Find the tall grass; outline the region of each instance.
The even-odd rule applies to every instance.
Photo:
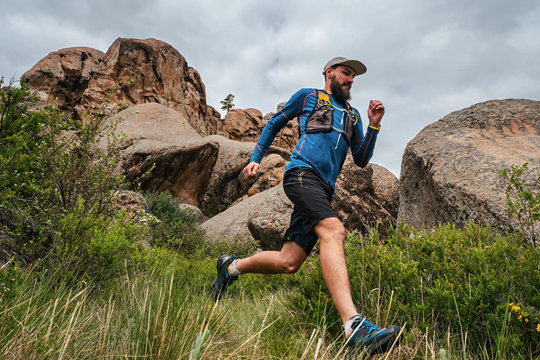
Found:
[[[14,296],[9,302],[2,302],[0,317],[1,348],[0,355],[1,359],[84,359],[107,358],[178,359],[249,359],[278,358],[303,359],[337,359],[344,355],[343,341],[335,339],[328,340],[324,326],[316,326],[303,322],[301,315],[287,308],[287,293],[281,291],[254,299],[247,296],[239,296],[214,304],[205,290],[203,279],[193,279],[189,282],[176,278],[174,271],[162,274],[147,274],[143,276],[124,276],[105,291],[83,283],[77,288],[69,289],[61,284],[52,287],[46,278],[29,273],[25,275]]]
[[[196,359],[218,358],[222,359],[253,358],[308,358],[309,350],[317,339],[319,359],[338,345],[332,344],[327,348],[321,349],[321,335],[324,329],[314,328],[306,340],[307,330],[302,329],[299,316],[286,307],[286,293],[282,291],[256,299],[243,296],[227,299],[217,304],[212,302],[205,285],[209,282],[204,277],[178,278],[173,270],[162,273],[140,274],[132,276],[127,274],[104,289],[82,283],[76,288],[68,288],[61,283],[51,286],[47,278],[31,273],[25,274],[10,300],[1,302],[0,321],[1,346],[0,355],[1,359],[84,359],[107,358]]]
[[[24,272],[13,283],[8,296],[4,296],[0,302],[0,359],[322,359],[367,358],[361,351],[351,355],[344,346],[344,338],[334,329],[340,326],[333,314],[333,305],[325,296],[325,290],[320,288],[318,296],[321,304],[315,311],[316,320],[312,321],[311,314],[294,304],[304,294],[288,277],[277,277],[275,285],[268,286],[265,276],[246,276],[235,284],[221,302],[215,304],[209,295],[208,285],[213,277],[213,259],[190,260],[166,252],[158,255],[167,259],[152,271],[136,273],[127,269],[124,275],[104,285],[82,283],[73,286],[59,280],[49,281],[58,274]],[[428,328],[422,331],[420,323],[401,324],[405,329],[403,342],[389,352],[373,357],[380,359],[533,359],[532,353],[514,354],[508,355],[508,346],[503,339],[509,335],[509,312],[492,338],[499,341],[494,350],[486,347],[479,349],[470,348],[466,323],[461,331],[435,331]],[[385,325],[393,322],[396,310],[394,303],[382,306],[382,300],[375,300],[370,316]],[[316,267],[308,263],[312,268],[305,270],[315,271]],[[246,288],[243,283],[252,284]]]

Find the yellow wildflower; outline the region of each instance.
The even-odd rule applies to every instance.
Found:
[[[540,323],[538,324],[537,325],[536,331],[539,332],[540,332]]]
[[[512,311],[517,312],[519,312],[521,310],[519,305],[513,305],[512,307]]]

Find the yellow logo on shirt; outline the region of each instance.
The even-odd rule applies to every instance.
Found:
[[[330,99],[328,94],[322,93],[319,92],[318,95],[317,103],[320,105],[329,105],[331,104]]]

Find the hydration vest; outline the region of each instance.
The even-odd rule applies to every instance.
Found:
[[[346,108],[338,109],[343,112],[343,130],[335,127],[333,123],[333,115],[334,107],[330,100],[330,96],[323,90],[316,90],[317,96],[316,104],[306,120],[305,131],[306,134],[319,133],[327,133],[333,131],[337,131],[343,136],[349,146],[355,126],[359,120],[359,116],[351,107],[347,101]]]

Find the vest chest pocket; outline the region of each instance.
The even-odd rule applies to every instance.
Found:
[[[329,101],[327,102],[319,98],[317,103],[314,109],[307,120],[305,128],[305,133],[323,133],[332,132],[333,110]]]
[[[357,114],[350,110],[349,104],[347,104],[347,109],[343,109],[344,115],[344,121],[343,130],[338,129],[333,126],[333,108],[328,94],[317,91],[317,103],[306,121],[305,130],[306,134],[321,133],[327,133],[334,130],[340,133],[349,145],[350,143],[354,126],[359,118]]]

